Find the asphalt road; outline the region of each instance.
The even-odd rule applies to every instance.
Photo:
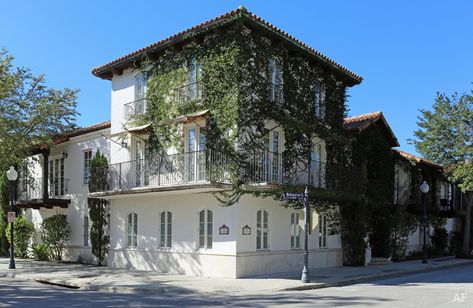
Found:
[[[0,278],[0,307],[158,307],[204,307],[266,307],[270,306],[321,307],[417,307],[473,307],[473,265],[465,266],[383,280],[373,281],[369,283],[336,288],[329,288],[316,290],[254,294],[206,294],[184,293],[146,294],[120,294],[89,291],[83,291],[6,278]]]

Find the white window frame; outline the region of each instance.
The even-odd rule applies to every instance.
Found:
[[[316,118],[316,119],[323,120],[325,119],[325,87],[324,87],[322,82],[320,81],[316,81],[314,87],[314,92],[315,96],[314,101],[314,114]]]
[[[321,248],[327,248],[327,231],[326,214],[320,213],[319,212],[318,219],[319,217],[318,239],[318,247]]]
[[[136,248],[138,243],[137,244],[138,224],[138,214],[135,212],[132,212],[128,213],[126,222],[127,224],[126,228],[127,232],[127,247],[130,248]],[[130,216],[131,218],[131,224],[130,221]]]
[[[301,229],[299,221],[299,214],[298,212],[294,212],[292,213],[291,214],[291,238],[290,243],[291,249],[299,249],[301,248],[300,243],[300,239]]]
[[[213,230],[214,214],[212,210],[208,209],[202,209],[198,214],[198,249],[209,250],[213,248]],[[210,213],[210,219],[208,218]]]
[[[83,184],[86,185],[87,185],[90,179],[90,173],[91,161],[93,157],[93,151],[90,149],[88,149],[83,151]]]
[[[278,89],[275,88],[279,87],[283,87],[283,79],[281,66],[280,62],[276,57],[272,56],[268,58],[268,68],[271,80],[271,84],[270,101],[277,103],[277,93]]]
[[[172,247],[173,219],[173,214],[170,210],[166,210],[159,213],[159,242],[158,247],[162,249],[168,249]]]
[[[257,251],[262,250],[269,250],[270,245],[269,244],[269,212],[265,210],[258,210],[256,213],[256,249]]]

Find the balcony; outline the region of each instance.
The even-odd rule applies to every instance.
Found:
[[[67,199],[69,191],[69,179],[56,179],[48,181],[46,194],[44,194],[44,187],[43,178],[22,178],[18,180],[17,201],[17,206],[21,208],[31,207],[37,209],[41,207],[51,208],[54,206],[66,207],[71,201]]]
[[[180,105],[183,105],[189,102],[202,99],[205,97],[204,88],[202,82],[194,82],[174,89],[173,94],[174,92],[174,98],[176,103]]]
[[[144,99],[139,99],[124,105],[124,119],[126,120],[130,120],[137,116],[145,113],[146,109],[146,99],[142,98]]]
[[[213,151],[209,150],[163,156],[154,156],[146,159],[124,162],[110,165],[104,171],[104,175],[98,177],[104,179],[101,183],[97,183],[91,190],[93,196],[102,197],[130,193],[163,191],[183,189],[218,189],[225,185],[230,183],[232,172],[235,172],[235,166],[227,156]],[[325,164],[321,162],[313,162],[309,168],[295,168],[290,172],[283,172],[282,154],[266,152],[246,156],[240,170],[240,177],[247,185],[263,185],[272,184],[295,185],[309,185],[313,187],[325,187]]]

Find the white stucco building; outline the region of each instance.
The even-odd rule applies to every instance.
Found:
[[[244,194],[235,205],[227,207],[221,206],[213,193],[228,189],[225,157],[206,148],[209,109],[184,115],[170,120],[173,125],[179,125],[184,149],[169,148],[166,155],[157,156],[149,154],[148,147],[151,123],[134,124],[133,119],[145,113],[148,107],[146,96],[147,83],[140,70],[140,60],[158,58],[164,52],[178,52],[183,46],[206,40],[207,35],[221,34],[237,20],[245,24],[245,30],[258,35],[266,35],[276,42],[274,46],[289,45],[287,52],[301,52],[311,65],[330,72],[335,84],[346,83],[346,87],[361,83],[360,77],[260,18],[241,8],[93,69],[93,75],[111,82],[111,121],[82,129],[57,139],[56,144],[49,149],[40,149],[33,172],[41,189],[32,189],[29,183],[20,203],[27,209],[26,214],[38,227],[44,218],[58,211],[66,213],[73,230],[72,238],[65,259],[76,260],[80,254],[93,260],[90,250],[87,197],[110,200],[110,206],[108,267],[131,268],[183,274],[233,278],[300,270],[303,262],[304,224],[304,212],[283,206],[283,201]],[[280,156],[285,151],[285,132],[272,121],[265,121],[270,132],[263,138],[264,153],[254,155],[253,172],[249,176],[259,189],[284,183]],[[309,266],[313,268],[341,266],[343,261],[340,235],[330,235],[325,216],[312,210],[310,214],[309,255]],[[314,136],[311,154],[310,177],[304,169],[291,184],[300,189],[306,185],[318,188],[326,187],[325,166],[327,159],[326,141]],[[98,149],[109,159],[109,187],[103,191],[88,192],[89,160]],[[314,121],[323,121],[325,116],[325,87],[320,80],[314,80]],[[271,100],[281,100],[280,87],[284,77],[275,61],[270,61]],[[192,66],[185,85],[186,93],[183,103],[202,98],[195,76],[199,70]],[[43,187],[40,177],[48,179]]]

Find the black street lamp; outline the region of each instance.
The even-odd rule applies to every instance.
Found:
[[[427,222],[426,203],[425,204],[426,195],[429,191],[429,186],[426,181],[422,181],[424,182],[419,187],[422,194],[423,213],[422,214],[423,234],[423,246],[422,263],[426,264],[427,262],[428,264],[427,257],[426,234]]]
[[[9,181],[9,195],[10,207],[10,211],[15,212],[14,200],[15,198],[16,182],[18,175],[17,171],[15,170],[13,166],[10,166],[10,168],[7,172],[7,177]],[[10,252],[9,269],[14,269],[16,268],[15,264],[14,253],[14,224],[13,219],[10,223]]]
[[[309,234],[310,218],[309,199],[308,188],[307,186],[305,187],[304,198],[305,222],[305,226],[304,249],[304,262],[301,279],[301,282],[305,283],[309,283],[310,282],[309,273],[309,264],[308,259],[309,255],[308,248],[308,238]]]

